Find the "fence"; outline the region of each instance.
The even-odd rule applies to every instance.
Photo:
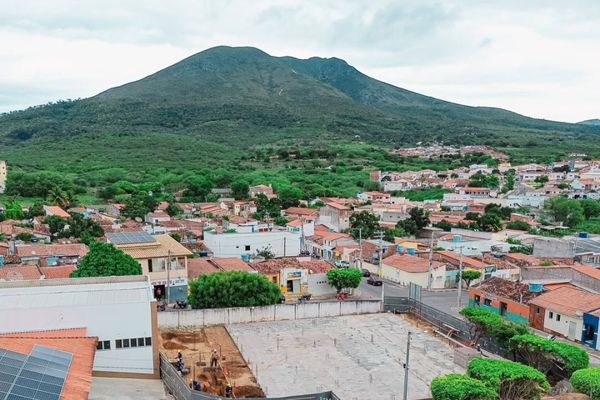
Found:
[[[160,328],[175,328],[201,326],[221,325],[239,323],[243,323],[300,319],[376,313],[381,312],[381,302],[377,300],[354,300],[348,301],[313,302],[290,304],[281,304],[266,306],[192,310],[179,310],[175,312],[159,312],[158,317],[158,324]]]
[[[162,353],[160,356],[160,364],[161,378],[168,390],[176,400],[219,400],[225,398],[220,396],[191,390],[175,368]],[[247,400],[335,400],[340,400],[332,391],[302,395],[274,398],[261,399],[253,398]]]

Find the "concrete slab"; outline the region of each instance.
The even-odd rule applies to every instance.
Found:
[[[344,400],[380,399],[385,400],[402,399],[404,370],[402,364],[405,359],[407,331],[413,332],[410,354],[409,390],[408,399],[430,398],[429,383],[433,377],[452,372],[465,372],[453,360],[453,349],[430,334],[398,316],[390,314],[373,314],[369,315],[231,325],[227,327],[233,339],[254,372],[260,385],[268,396],[274,397],[332,390]]]
[[[105,378],[93,377],[89,398],[89,400],[161,400],[168,399],[161,380],[151,379],[132,379],[110,378]]]

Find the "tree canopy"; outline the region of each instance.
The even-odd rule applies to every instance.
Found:
[[[378,229],[379,231],[379,218],[375,215],[367,211],[362,211],[357,213],[353,213],[350,217],[350,228],[348,232],[354,239],[358,239],[360,235],[364,239],[371,238]]]
[[[126,254],[121,250],[117,248],[111,243],[94,242],[89,245],[89,252],[82,258],[79,267],[71,273],[71,277],[85,277],[108,276],[135,275],[142,275],[142,269],[139,263],[130,256]]]
[[[210,308],[243,307],[259,306],[268,305],[276,303],[281,294],[279,287],[264,276],[259,274],[242,271],[220,271],[212,273],[201,275],[196,279],[189,281],[190,293],[188,297],[188,301],[192,308],[197,309]]]
[[[361,281],[362,277],[362,273],[360,270],[353,268],[337,268],[329,270],[326,274],[330,285],[336,288],[337,292],[340,293],[343,289],[348,288],[354,288],[358,287]]]

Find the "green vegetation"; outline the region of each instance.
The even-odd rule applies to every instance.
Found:
[[[509,229],[527,231],[529,230],[530,226],[527,222],[519,220],[514,220],[516,221],[511,221],[506,224],[506,228]]]
[[[526,334],[522,335],[516,335],[509,340],[509,348],[517,353],[519,357],[523,359],[527,365],[531,366],[547,374],[553,369],[564,370],[569,376],[579,369],[587,368],[589,365],[589,355],[585,350],[575,345],[567,343],[549,340],[532,334]]]
[[[115,247],[113,244],[100,242],[92,242],[89,246],[89,252],[82,258],[79,267],[71,273],[71,277],[85,277],[108,276],[133,275],[142,275],[142,269],[139,263],[130,256],[126,254],[121,250]]]
[[[367,211],[362,211],[360,212],[354,213],[349,217],[350,227],[348,232],[354,239],[358,239],[360,236],[364,239],[371,238],[375,232],[379,230],[379,218],[373,214]]]
[[[467,375],[472,378],[477,379],[483,382],[497,394],[497,398],[502,400],[517,399],[539,399],[542,393],[549,390],[550,386],[544,374],[534,368],[518,363],[506,360],[494,359],[489,359],[477,357],[471,360],[468,366]]]
[[[529,331],[526,325],[518,324],[507,320],[501,316],[492,312],[476,307],[467,307],[459,311],[465,318],[474,325],[474,332],[471,333],[476,344],[483,337],[489,338],[493,341],[505,351],[509,351],[509,342],[512,337],[519,335],[527,334]]]
[[[330,269],[326,274],[330,285],[336,288],[337,292],[340,293],[343,289],[350,288],[357,288],[360,283],[362,278],[362,274],[360,270],[353,268],[337,268],[335,269]]]
[[[600,367],[593,368],[588,368],[579,370],[573,373],[571,377],[570,381],[576,391],[584,394],[589,395],[592,400],[600,400]]]
[[[546,209],[550,210],[556,222],[561,222],[570,229],[554,233],[555,235],[568,234],[577,230],[586,231],[592,233],[600,233],[600,200],[586,199],[582,200],[570,199],[563,197],[556,197],[547,200],[544,205]]]
[[[85,218],[81,214],[75,213],[71,213],[71,216],[67,219],[56,216],[49,216],[44,219],[44,223],[48,224],[52,239],[65,238],[80,238],[83,243],[89,244],[94,240],[104,235],[104,232],[101,226],[95,221],[91,219]]]
[[[481,272],[476,270],[464,270],[461,275],[466,287],[470,287],[472,281],[480,278],[481,274]],[[458,276],[457,274],[457,278],[458,280]]]
[[[472,176],[471,175],[468,186],[473,187],[498,188],[500,182],[498,176],[491,174],[484,174],[480,171],[479,171]]]
[[[152,183],[155,198],[163,188],[171,192],[186,188],[189,198],[206,199],[212,187],[231,186],[240,197],[246,196],[246,185],[270,182],[278,192],[296,188],[305,196],[350,195],[375,188],[367,174],[373,169],[402,171],[425,168],[442,170],[473,162],[495,164],[489,157],[469,156],[463,160],[452,157],[434,159],[402,158],[388,153],[390,149],[421,141],[425,143],[484,144],[508,153],[517,161],[551,161],[572,151],[600,155],[599,127],[560,123],[528,118],[500,109],[457,105],[421,95],[374,80],[339,59],[272,57],[257,49],[218,47],[192,56],[147,78],[109,90],[89,99],[58,102],[0,115],[0,159],[8,160],[9,170],[8,194],[28,198],[46,199],[54,188],[61,188],[54,200],[69,198],[87,202],[119,195],[106,189],[122,180],[133,184]],[[137,187],[136,192],[150,190]]]
[[[444,193],[450,193],[451,191],[447,189],[439,187],[432,187],[434,188],[418,189],[408,190],[406,191],[394,192],[398,195],[406,198],[411,201],[437,200],[442,200]]]
[[[417,207],[414,207],[409,212],[409,218],[402,220],[398,221],[395,228],[404,232],[408,235],[414,235],[421,229],[429,225],[430,221],[427,215],[429,215],[427,211]]]
[[[279,287],[264,276],[259,274],[242,271],[220,271],[218,272],[201,275],[197,279],[189,281],[190,293],[187,300],[193,309],[237,307],[251,307],[275,304],[281,295]]]
[[[432,394],[433,400],[492,400],[496,398],[496,393],[481,381],[462,374],[449,374],[436,377],[431,381],[430,389]]]

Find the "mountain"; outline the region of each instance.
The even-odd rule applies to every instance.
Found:
[[[342,60],[335,58],[314,58],[273,57],[255,47],[221,47],[205,50],[140,80],[107,90],[91,98],[72,101],[63,101],[0,115],[0,159],[6,158],[14,165],[25,168],[51,168],[72,171],[100,169],[108,165],[140,170],[178,165],[183,161],[192,167],[236,161],[245,151],[263,146],[291,146],[328,147],[332,144],[359,141],[388,147],[435,141],[459,144],[485,144],[499,148],[519,158],[553,157],[566,151],[577,150],[600,153],[600,127],[534,119],[497,108],[464,106],[426,96],[387,84],[366,76]]]
[[[579,122],[579,124],[587,125],[600,126],[600,119],[590,119],[588,120],[587,120]]]

